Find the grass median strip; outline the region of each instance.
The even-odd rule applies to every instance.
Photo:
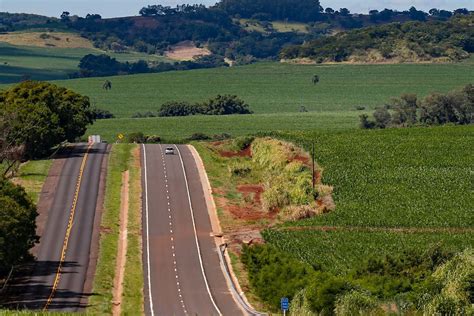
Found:
[[[94,295],[90,299],[90,306],[87,310],[88,313],[95,315],[110,315],[112,312],[114,279],[117,256],[117,251],[120,228],[119,218],[121,197],[122,175],[123,171],[130,170],[133,180],[139,172],[139,165],[134,160],[137,155],[132,155],[132,151],[137,148],[134,144],[117,144],[113,146],[109,156],[104,204],[104,209],[101,224],[100,247],[96,273],[94,281],[93,290]],[[129,271],[125,271],[125,286],[129,288],[124,291],[123,301],[128,301],[128,295],[136,295],[136,293],[141,293],[141,286],[138,281],[132,284],[126,282],[131,277],[126,275]],[[134,202],[129,205],[131,213],[136,215],[139,210],[133,209],[139,207],[139,203],[134,199],[140,199],[139,191],[140,187],[135,184],[131,188],[131,195]],[[129,241],[129,251],[138,253],[141,249],[135,249],[138,243]],[[140,228],[135,228],[135,232],[130,231],[129,234],[136,238],[136,230]],[[131,273],[141,275],[140,271]],[[136,265],[141,267],[141,261]],[[129,229],[132,224],[129,221]],[[140,261],[140,255],[136,260]],[[135,313],[138,308],[135,305]],[[133,224],[137,224],[135,219]]]
[[[140,150],[138,146],[134,146],[132,152],[132,159],[129,178],[129,201],[128,234],[128,248],[125,268],[124,289],[122,301],[122,313],[125,315],[134,315],[139,313],[143,313],[143,277],[141,245],[141,183],[140,160]]]

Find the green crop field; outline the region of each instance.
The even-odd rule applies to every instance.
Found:
[[[138,119],[116,119],[100,120],[96,122],[88,129],[87,134],[98,134],[110,142],[114,141],[119,133],[128,134],[132,132],[142,132],[148,135],[158,135],[168,142],[181,140],[199,132],[210,136],[218,134],[227,133],[233,136],[237,136],[279,130],[292,131],[321,129],[326,130],[336,130],[357,128],[359,112],[320,112],[246,115],[212,116],[173,117]]]
[[[349,226],[405,227],[472,227],[474,220],[474,193],[472,189],[472,175],[474,171],[474,157],[471,152],[474,147],[474,126],[445,126],[443,127],[392,129],[367,131],[363,130],[338,132],[300,132],[283,134],[284,138],[294,141],[308,144],[314,141],[316,150],[316,159],[323,169],[323,183],[334,186],[334,197],[337,207],[336,211],[326,215],[295,223],[304,226],[322,225]]]
[[[68,74],[77,71],[79,62],[82,57],[88,54],[101,54],[105,52],[97,49],[77,48],[56,48],[38,47],[18,46],[5,43],[0,43],[0,84],[7,84],[19,82],[23,76],[28,76],[34,80],[49,80],[64,79],[68,78]],[[148,60],[165,61],[166,59],[162,57],[138,53],[106,53],[120,61],[136,61],[140,59]]]
[[[305,262],[320,265],[323,269],[338,273],[343,273],[370,257],[400,253],[404,251],[423,251],[438,244],[447,250],[455,252],[470,247],[474,244],[474,233],[427,233],[369,232],[337,231],[326,232],[320,231],[285,231],[267,230],[263,234],[267,242]]]
[[[474,236],[472,228],[474,221],[474,193],[472,189],[474,134],[474,126],[446,126],[442,127],[394,129],[367,131],[363,130],[322,132],[292,132],[275,135],[307,147],[314,141],[317,161],[323,169],[323,183],[335,186],[333,195],[337,209],[327,214],[304,220],[286,223],[263,233],[266,241],[306,262],[317,263],[330,270],[343,271],[372,255],[394,253],[409,250],[423,251],[435,244],[440,244],[451,251],[459,251],[474,244]]]
[[[354,110],[356,106],[365,106],[370,109],[383,104],[403,93],[414,93],[424,96],[433,91],[446,92],[452,89],[459,88],[474,80],[474,64],[412,64],[390,65],[296,65],[276,63],[259,63],[253,65],[229,68],[208,69],[115,77],[108,78],[113,84],[112,91],[106,91],[101,88],[105,78],[93,78],[63,81],[58,81],[57,84],[71,88],[78,92],[89,96],[98,107],[109,110],[120,118],[131,117],[135,112],[156,111],[165,101],[182,100],[197,102],[203,101],[218,94],[236,94],[248,103],[255,113],[274,113],[299,112],[302,104],[309,111],[343,111]],[[312,78],[316,74],[320,76],[320,83],[313,85]]]

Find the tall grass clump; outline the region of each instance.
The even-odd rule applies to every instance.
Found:
[[[299,219],[309,217],[319,212],[316,202],[316,198],[321,190],[317,189],[313,189],[313,175],[311,170],[303,161],[310,160],[308,156],[303,150],[288,142],[270,138],[258,138],[253,141],[251,146],[253,162],[263,170],[264,190],[262,197],[263,208],[267,211],[283,210],[283,215],[289,219]]]

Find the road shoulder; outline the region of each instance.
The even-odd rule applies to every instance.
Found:
[[[212,194],[212,190],[205,168],[204,164],[200,156],[195,147],[191,145],[187,145],[195,161],[198,171],[203,190],[209,216],[212,228],[214,240],[217,250],[220,251],[221,245],[225,244],[225,240],[223,236],[219,218],[218,218],[216,205]],[[224,276],[229,274],[232,281],[230,282],[226,276],[227,287],[231,288],[234,287],[247,306],[251,307],[241,288],[238,280],[232,268],[231,261],[227,251],[224,251],[224,259],[227,263],[227,269],[223,266],[224,262],[221,262],[221,269]],[[238,294],[231,291],[233,299],[245,315],[248,312],[243,308],[237,295]]]

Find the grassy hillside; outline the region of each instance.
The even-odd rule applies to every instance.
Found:
[[[157,111],[163,102],[174,100],[203,101],[218,94],[236,94],[248,103],[255,113],[271,113],[298,112],[302,104],[310,111],[342,111],[353,110],[358,104],[371,109],[388,101],[392,97],[396,97],[403,93],[415,93],[425,95],[433,91],[445,92],[451,89],[460,87],[472,81],[474,74],[474,64],[413,64],[391,65],[298,65],[274,63],[260,63],[243,67],[211,69],[118,77],[108,78],[112,81],[113,89],[107,92],[102,89],[103,78],[96,78],[62,81],[56,83],[73,89],[78,92],[90,96],[92,101],[100,107],[109,110],[119,118],[130,117],[136,112]],[[320,76],[320,83],[313,85],[312,78],[316,74]]]
[[[21,81],[22,77],[27,76],[34,80],[47,80],[68,79],[68,74],[77,71],[80,59],[87,54],[100,54],[105,52],[96,49],[84,48],[68,48],[46,47],[20,46],[13,45],[2,42],[0,44],[0,84],[6,84],[15,83]],[[136,53],[107,53],[120,61],[137,61],[138,59],[163,61],[167,59],[159,56]]]

